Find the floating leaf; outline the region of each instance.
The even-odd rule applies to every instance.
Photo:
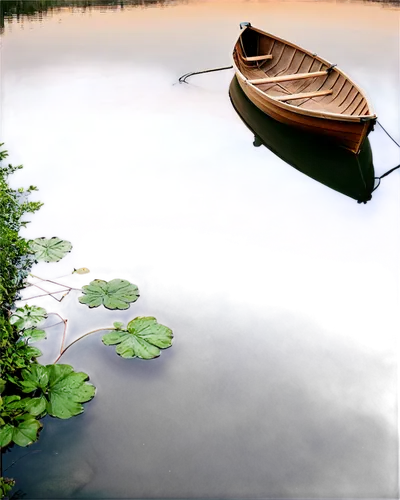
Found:
[[[139,296],[139,291],[137,286],[125,280],[115,279],[108,282],[96,279],[88,285],[82,287],[84,294],[83,296],[79,297],[79,302],[87,305],[91,308],[100,306],[102,304],[109,309],[128,309],[131,302],[135,302]]]
[[[31,415],[27,414],[22,417],[13,424],[9,423],[2,427],[0,431],[0,446],[3,447],[7,446],[12,441],[22,447],[28,446],[33,442],[37,440],[37,435],[41,426],[40,422]]]
[[[165,326],[158,324],[156,318],[152,317],[137,317],[128,323],[127,327],[127,331],[117,331],[103,335],[102,340],[105,345],[114,345],[119,344],[116,348],[116,352],[124,358],[131,358],[138,357],[144,359],[152,359],[160,355],[160,349],[171,347],[173,335],[172,330]]]
[[[79,414],[85,411],[81,403],[91,400],[95,393],[95,387],[91,384],[87,383],[88,375],[82,372],[75,372],[70,365],[33,365],[30,370],[22,370],[22,376],[23,380],[20,384],[23,392],[28,393],[40,388],[43,392],[41,398],[45,399],[45,406],[47,411],[51,416],[66,419]],[[34,411],[39,411],[43,403],[38,400]]]
[[[74,372],[72,367],[68,365],[49,365],[49,387],[48,391],[49,397],[49,402],[47,406],[47,410],[49,414],[55,417],[66,419],[78,414],[82,413],[84,409],[81,403],[87,402],[95,396],[95,387],[91,384],[87,383],[88,375],[82,372]]]
[[[30,329],[42,323],[47,316],[46,310],[40,307],[34,306],[30,306],[26,305],[22,308],[18,308],[14,314],[10,317],[10,323],[15,325],[18,330],[21,331],[26,329]]]
[[[69,241],[63,240],[57,237],[54,237],[49,239],[43,238],[38,238],[32,241],[31,242],[31,250],[35,255],[35,259],[39,261],[52,262],[56,262],[62,259],[67,253],[71,251],[72,245]]]
[[[36,329],[27,329],[29,330],[25,330],[22,339],[26,340],[31,343],[39,341],[45,338],[46,338],[46,333],[44,330]]]
[[[88,268],[84,267],[76,269],[75,268],[72,274],[86,274],[90,272],[90,270]]]

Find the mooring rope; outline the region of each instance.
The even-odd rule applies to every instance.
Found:
[[[390,174],[394,171],[400,168],[400,163],[399,165],[389,170],[380,176],[378,177],[374,177],[375,180],[378,180],[378,184],[376,185],[372,191],[372,192],[376,190],[380,185],[381,181],[381,179]],[[400,145],[389,133],[377,119],[377,123],[391,140],[400,148]]]
[[[183,75],[178,79],[179,83],[187,83],[186,80],[189,77],[198,74],[213,72],[225,70],[234,68],[233,67],[231,64],[231,66],[215,68],[213,69],[209,69],[201,71],[195,72],[190,72]]]
[[[194,72],[190,72],[183,75],[178,79],[179,83],[187,83],[186,79],[194,75],[207,73],[221,71],[233,68],[232,64],[231,66],[221,67]],[[378,184],[373,188],[372,192],[376,190],[379,186],[381,182],[381,179],[388,175],[394,171],[400,168],[400,164],[378,177],[374,177],[375,180],[378,180]],[[389,133],[377,119],[377,123],[392,141],[400,148],[400,145]]]
[[[392,141],[400,148],[400,145],[388,132],[378,120],[377,119],[377,123]]]

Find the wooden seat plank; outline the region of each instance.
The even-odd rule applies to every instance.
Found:
[[[327,71],[320,71],[316,72],[302,73],[283,75],[275,77],[269,77],[265,78],[248,80],[249,83],[254,84],[259,84],[288,81],[324,76],[328,75]]]
[[[279,96],[269,96],[277,100],[282,102],[295,99],[299,99],[316,97],[329,95],[333,93],[332,89],[327,90],[310,92],[307,92],[295,94],[291,94]]]
[[[269,55],[265,55],[253,56],[248,57],[242,56],[242,60],[250,62],[257,61],[269,60],[273,58],[273,57],[270,53]]]

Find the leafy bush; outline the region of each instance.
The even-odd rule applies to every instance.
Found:
[[[23,218],[28,213],[33,214],[42,206],[41,202],[28,201],[28,197],[32,192],[37,190],[36,186],[31,186],[27,189],[21,188],[16,190],[11,188],[8,183],[8,177],[17,170],[21,169],[22,165],[15,167],[10,164],[6,166],[0,165],[0,312],[4,315],[9,315],[12,305],[18,297],[18,293],[24,286],[24,281],[35,260],[30,248],[30,243],[19,235],[20,229],[29,223]],[[9,155],[4,149],[0,154],[0,161],[4,160]],[[1,148],[4,143],[0,143]]]

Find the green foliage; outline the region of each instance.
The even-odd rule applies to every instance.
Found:
[[[19,291],[26,286],[26,279],[32,266],[36,261],[57,262],[72,249],[71,243],[55,237],[50,239],[40,238],[28,241],[19,236],[20,229],[26,225],[25,214],[37,212],[42,203],[28,201],[28,195],[37,189],[33,186],[26,189],[12,190],[8,184],[8,176],[22,167],[0,166],[0,361],[2,371],[0,381],[0,444],[3,448],[13,444],[25,447],[37,440],[42,425],[38,420],[46,415],[66,419],[84,412],[83,403],[90,401],[95,395],[95,387],[87,382],[89,378],[86,373],[74,371],[70,365],[60,365],[56,364],[66,349],[78,340],[63,349],[67,322],[60,317],[65,326],[60,354],[53,365],[38,365],[36,358],[42,354],[40,350],[27,344],[44,339],[46,330],[39,328],[47,317],[47,311],[41,307],[25,305],[12,313],[15,301],[19,298]],[[116,352],[124,358],[135,358],[152,359],[160,355],[161,350],[171,346],[173,335],[171,329],[159,324],[154,317],[137,317],[124,326],[123,322],[114,322],[114,331],[103,336],[103,343],[107,345],[117,345]],[[102,305],[109,309],[128,309],[139,297],[138,287],[126,280],[115,279],[110,281],[95,280],[83,288],[83,296],[79,297],[79,302],[92,308]],[[0,492],[3,498],[14,485],[14,480],[0,477]],[[73,273],[85,274],[90,271],[86,268],[74,269]],[[0,162],[7,157],[7,151],[0,151]],[[85,337],[96,330],[80,337]]]
[[[62,259],[65,255],[71,251],[72,245],[69,241],[63,240],[57,237],[53,237],[48,239],[42,237],[31,241],[31,250],[34,254],[37,261],[52,262],[57,262]]]
[[[156,318],[152,317],[137,317],[128,323],[126,331],[118,330],[103,336],[102,340],[105,345],[114,345],[119,344],[116,348],[116,353],[125,358],[129,358],[138,357],[144,359],[152,359],[160,355],[160,349],[169,348],[172,344],[173,335],[172,330],[165,326],[158,324]]]
[[[46,338],[46,333],[44,330],[33,328],[24,331],[22,337],[21,335],[21,340],[25,341],[29,343],[33,343],[42,340]]]
[[[130,308],[130,303],[135,302],[139,296],[139,291],[137,286],[125,280],[115,279],[108,282],[98,279],[93,281],[88,285],[82,287],[84,294],[83,296],[79,297],[79,302],[87,305],[91,308],[100,306],[102,304],[108,309],[118,309],[122,310]]]
[[[0,414],[0,421],[1,425],[0,434],[0,446],[4,447],[13,442],[18,445],[24,447],[29,445],[36,440],[41,424],[29,411],[29,405],[31,398],[21,399],[20,395],[13,395],[2,398]]]
[[[13,479],[9,478],[0,477],[0,492],[1,498],[6,498],[11,490],[14,486],[15,485],[15,481]]]
[[[25,342],[19,341],[19,335],[17,330],[14,326],[10,324],[9,320],[0,314],[0,363],[2,371],[2,378],[6,383],[15,381],[21,370],[29,367],[35,359],[41,355],[41,351],[36,348],[28,346]],[[8,387],[4,387],[3,392]]]
[[[91,384],[87,383],[88,375],[82,372],[75,372],[70,365],[56,365],[52,364],[47,366],[39,365],[33,365],[30,370],[23,370],[22,375],[23,380],[20,383],[23,393],[28,393],[40,391],[40,396],[37,400],[33,410],[38,411],[46,411],[49,415],[63,419],[67,419],[78,414],[82,413],[84,409],[81,403],[87,402],[95,396],[95,387]]]
[[[23,166],[14,167],[10,164],[6,166],[0,165],[0,311],[6,315],[18,297],[18,293],[24,286],[24,281],[35,260],[30,250],[28,241],[19,236],[19,230],[29,222],[23,218],[27,213],[33,214],[41,207],[43,203],[28,200],[29,195],[38,189],[33,185],[26,189],[12,189],[8,184],[8,177]],[[4,149],[0,154],[0,161],[4,160],[9,155]],[[4,145],[0,142],[0,148]]]
[[[34,306],[25,305],[24,307],[18,308],[14,314],[10,317],[10,323],[16,327],[20,331],[21,331],[35,327],[42,323],[47,316],[47,313],[45,309],[40,307]]]

